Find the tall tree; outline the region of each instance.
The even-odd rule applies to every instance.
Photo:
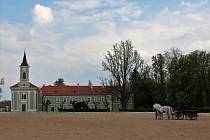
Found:
[[[65,86],[65,84],[63,78],[57,78],[59,79],[54,82],[54,86]]]
[[[130,91],[134,96],[134,108],[136,109],[139,105],[138,98],[139,93],[140,95],[139,86],[139,79],[140,77],[139,72],[135,69],[134,69],[130,77]]]
[[[166,89],[165,85],[166,81],[166,76],[165,63],[165,59],[163,55],[162,54],[158,54],[152,57],[153,64],[152,62],[153,71],[154,79],[158,87],[159,91],[156,93],[160,96],[158,98],[160,102],[164,104],[166,101],[167,100],[166,95],[165,89]]]
[[[169,70],[169,76],[170,74],[167,84],[167,89],[170,94],[170,101],[173,105],[177,106],[181,104],[182,102],[186,102],[189,106],[204,106],[208,105],[209,98],[210,92],[210,81],[208,77],[209,77],[210,61],[210,53],[206,53],[205,51],[195,51],[191,53],[186,55],[182,55],[181,57],[174,57],[171,62],[170,61],[168,72]]]
[[[209,91],[208,90],[209,85],[208,82],[208,73],[210,66],[210,55],[204,51],[194,51],[187,56],[189,65],[191,65],[191,77],[193,84],[191,82],[191,85],[195,85],[191,88],[198,92],[194,94],[196,94],[196,100],[197,98],[199,102],[199,106],[206,106],[207,102],[206,98]]]
[[[125,111],[126,109],[127,104],[130,98],[131,93],[129,89],[129,80],[130,76],[134,69],[138,69],[140,64],[142,60],[139,53],[136,51],[132,45],[132,43],[130,40],[123,41],[121,41],[118,45],[117,43],[113,45],[113,49],[111,51],[107,51],[107,54],[105,55],[105,59],[106,60],[102,61],[102,65],[105,71],[107,71],[111,73],[111,78],[110,78],[114,86],[112,86],[112,92],[114,92],[116,96],[119,95],[118,98],[120,99],[122,107],[122,110]]]
[[[133,94],[134,92],[134,104],[135,110],[140,111],[145,111],[145,109],[150,109],[151,107],[154,103],[154,94],[156,90],[154,84],[154,80],[152,79],[151,68],[151,67],[143,63],[140,67],[138,71],[136,70],[134,70],[132,74],[130,79],[131,85],[131,90]]]
[[[178,67],[177,68],[177,63],[178,59],[182,56],[182,53],[180,49],[178,48],[172,48],[172,49],[165,51],[163,55],[165,59],[165,63],[166,79],[166,97],[168,104],[173,105],[175,100],[175,94],[171,92],[171,88],[168,87],[173,87],[173,89],[176,88],[177,83],[175,83],[171,84],[170,80],[172,79],[176,79],[177,78],[177,74],[176,74]]]

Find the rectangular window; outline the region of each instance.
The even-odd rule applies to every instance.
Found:
[[[47,96],[44,100],[45,100],[46,103],[48,99],[49,101],[49,98]]]
[[[65,96],[63,99],[64,104],[65,103],[67,102],[67,98]]]
[[[60,103],[60,98],[58,96],[56,99],[56,103]]]
[[[88,96],[88,102],[92,101],[91,100],[90,96],[89,98]]]

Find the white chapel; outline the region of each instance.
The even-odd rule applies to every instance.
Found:
[[[11,105],[11,111],[16,112],[34,112],[38,111],[38,100],[39,88],[31,83],[29,81],[29,70],[30,66],[28,65],[26,55],[24,51],[24,54],[22,62],[20,66],[20,79],[18,83],[10,87],[11,91],[12,100]]]

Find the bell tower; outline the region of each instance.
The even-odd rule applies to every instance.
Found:
[[[20,69],[20,86],[23,87],[29,87],[29,67],[31,66],[28,65],[25,51],[24,50],[24,54],[22,62],[20,66],[19,65]]]
[[[10,87],[12,96],[11,109],[11,111],[18,112],[35,112],[39,110],[41,110],[42,104],[41,105],[42,100],[41,100],[42,98],[40,94],[39,93],[39,88],[33,84],[29,81],[29,68],[30,66],[28,65],[25,51],[24,52],[23,59],[21,65],[19,66],[20,70],[20,79],[18,83]]]

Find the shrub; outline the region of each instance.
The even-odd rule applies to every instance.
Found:
[[[203,108],[199,108],[198,111],[200,113],[210,113],[210,107],[201,107]]]

